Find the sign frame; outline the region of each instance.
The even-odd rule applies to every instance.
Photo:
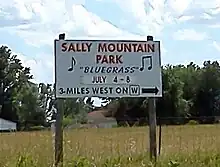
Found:
[[[90,97],[162,97],[162,77],[161,58],[160,41],[135,40],[60,40],[56,39],[54,40],[55,70],[55,91],[56,89],[55,96],[57,98],[71,98]],[[59,77],[57,76],[59,68],[57,67],[59,63],[58,62],[57,57],[59,56],[57,52],[58,52],[57,43],[59,43],[60,42],[69,42],[73,43],[76,42],[107,43],[146,43],[144,44],[150,43],[158,45],[157,49],[152,57],[154,56],[153,60],[157,59],[157,63],[155,67],[153,68],[157,68],[158,72],[157,76],[156,76],[159,83],[154,85],[148,86],[143,87],[142,85],[138,85],[137,82],[129,84],[121,84],[117,86],[117,87],[119,91],[121,86],[125,86],[122,88],[126,88],[125,92],[129,92],[126,94],[123,94],[119,93],[118,95],[106,93],[107,94],[96,94],[92,93],[86,94],[80,95],[82,94],[75,94],[78,90],[69,89],[69,93],[74,95],[61,95],[57,92],[60,90],[58,81]],[[95,86],[95,84],[91,85],[89,89],[92,87],[111,86],[113,85],[106,83],[106,84]],[[135,88],[139,87],[138,91],[139,93],[130,92],[131,90],[131,86],[132,88],[137,87]],[[146,59],[149,58],[149,54],[147,54],[144,52],[140,52],[137,54],[141,54],[140,53],[145,55]],[[76,63],[76,59],[72,58],[72,65]],[[121,53],[126,60],[126,54],[122,53]],[[74,56],[75,52],[71,52],[73,53],[68,53]],[[72,85],[72,87],[75,87],[80,85]],[[111,75],[105,74],[107,77]],[[142,56],[142,63],[144,58]],[[68,72],[67,68],[66,67],[66,72]],[[154,58],[156,54],[157,58]],[[105,65],[106,68],[109,65]],[[76,74],[72,76],[76,76],[78,74]],[[152,80],[152,76],[151,78],[148,80]],[[113,54],[113,55],[117,53],[119,52],[117,52]],[[83,53],[79,53],[77,54],[81,54]],[[94,56],[96,55],[92,55],[90,56]],[[118,75],[122,75],[124,74],[120,74]],[[88,77],[87,79],[84,80],[88,80]],[[115,90],[113,91],[116,91],[116,87]],[[133,53],[134,54],[132,51],[131,54]],[[71,71],[71,69],[68,70]],[[118,74],[113,75],[114,76]],[[65,90],[68,91],[68,89]],[[82,55],[85,56],[87,55]],[[99,74],[102,75],[104,74]]]

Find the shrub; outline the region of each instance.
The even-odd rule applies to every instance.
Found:
[[[199,122],[195,120],[191,120],[186,124],[191,125],[198,125],[199,123]]]

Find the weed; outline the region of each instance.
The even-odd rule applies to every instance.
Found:
[[[187,125],[185,126],[164,126],[162,129],[162,146],[161,155],[158,159],[157,163],[155,164],[149,160],[149,155],[147,151],[149,147],[148,128],[146,127],[121,128],[95,129],[91,129],[69,130],[64,132],[64,167],[156,167],[220,167],[220,133],[218,133],[220,125]],[[53,165],[54,149],[52,145],[53,141],[52,135],[50,131],[38,131],[34,132],[27,132],[5,133],[0,134],[0,141],[1,145],[0,150],[0,167],[49,167]]]

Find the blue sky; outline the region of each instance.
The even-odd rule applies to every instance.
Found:
[[[35,82],[53,82],[54,71],[53,60],[53,40],[58,37],[59,33],[64,32],[67,34],[66,38],[71,39],[135,39],[146,39],[146,35],[153,35],[155,39],[162,41],[162,63],[165,64],[186,64],[193,61],[201,66],[204,60],[219,60],[220,46],[220,36],[218,31],[220,27],[220,0],[131,0],[49,0],[0,0],[0,44],[9,46],[13,52],[17,54],[24,64],[31,67]]]

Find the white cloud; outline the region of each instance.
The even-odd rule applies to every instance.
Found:
[[[211,28],[220,28],[220,24],[214,24],[212,25],[208,26]]]
[[[13,53],[19,56],[18,57],[22,62],[22,64],[26,67],[30,67],[31,71],[32,76],[33,74],[33,79],[32,81],[37,83],[42,82],[47,83],[48,81],[53,82],[49,80],[47,79],[53,77],[53,70],[54,72],[53,63],[53,59],[51,62],[52,56],[47,55],[42,53],[43,54],[38,55],[34,58],[29,58],[29,57],[19,53]],[[42,58],[43,57],[45,58]]]
[[[27,24],[19,24],[16,26],[8,26],[7,28],[8,32],[21,37],[26,41],[26,44],[41,48],[42,46],[49,45],[52,51],[53,41],[57,36],[60,32],[66,32],[68,38],[81,39],[90,39],[94,38],[103,39],[130,39],[145,40],[146,36],[137,35],[124,31],[113,25],[110,22],[102,20],[100,17],[90,12],[78,1],[77,5],[65,0],[65,4],[60,0],[55,0],[52,4],[47,0],[43,1],[37,0],[31,0],[27,1],[13,1],[14,3],[7,4],[3,7],[7,10],[4,11],[10,11],[12,7],[18,14],[13,20],[28,20]],[[53,56],[43,56],[43,54],[37,55],[34,60],[26,56],[20,55],[20,56],[25,65],[30,66],[35,77],[35,81],[40,81],[51,80],[53,72]],[[162,52],[165,53],[165,50],[162,44]],[[45,57],[49,57],[46,61]]]
[[[194,16],[183,16],[185,15],[181,16],[178,18],[179,23],[180,22],[182,22],[190,20],[194,18]]]
[[[53,74],[54,67],[53,66],[53,60],[52,56],[47,55],[43,53],[35,56],[34,58],[20,53],[14,52],[12,48],[7,44],[3,44],[1,45],[8,46],[9,49],[12,49],[12,53],[13,55],[17,55],[17,59],[18,57],[21,61],[24,67],[30,67],[31,71],[30,71],[34,78],[33,77],[32,81],[37,83],[42,82],[48,82],[48,78],[51,78]]]
[[[123,31],[110,23],[101,19],[100,17],[86,10],[84,6],[80,5],[73,5],[71,12],[71,19],[65,12],[63,15],[51,16],[54,14],[47,14],[47,10],[44,6],[38,7],[46,9],[38,9],[42,18],[41,22],[27,24],[23,25],[7,27],[10,33],[21,36],[29,44],[39,47],[46,44],[53,46],[53,41],[57,34],[64,31],[67,34],[68,38],[73,38],[77,36],[98,37],[106,37],[104,38],[113,37],[134,37],[135,35],[125,31]],[[58,10],[57,8],[57,13],[62,13],[62,5]],[[53,21],[53,17],[55,17],[57,21]],[[32,4],[33,9],[36,10]],[[57,5],[60,6],[59,2]],[[52,8],[54,9],[56,13],[56,9]]]
[[[214,48],[218,50],[220,53],[220,43],[219,43],[215,41],[213,43]]]
[[[52,53],[53,49],[53,40],[58,37],[58,34],[64,32],[66,33],[67,38],[82,39],[130,39],[145,40],[147,35],[153,35],[157,39],[162,40],[162,37],[164,28],[171,28],[180,23],[186,23],[191,24],[193,29],[193,24],[203,24],[213,28],[220,28],[220,0],[125,0],[96,0],[99,3],[106,3],[106,7],[110,3],[121,9],[124,14],[121,18],[120,14],[116,16],[118,20],[121,20],[121,26],[129,25],[135,29],[140,31],[136,34],[123,30],[119,28],[120,25],[114,25],[110,22],[103,20],[102,17],[95,14],[88,10],[84,5],[86,5],[86,0],[53,0],[53,2],[46,0],[0,0],[0,29],[3,29],[15,36],[18,36],[25,40],[27,47],[31,45],[41,49],[42,54],[36,54],[34,58],[26,56],[25,53],[21,54],[18,54],[25,66],[30,66],[36,82],[52,82],[54,68],[53,63],[53,57]],[[206,33],[200,33],[192,29],[191,29],[180,30],[173,34],[173,38],[180,40],[199,40],[210,39]],[[161,46],[162,56],[166,55],[167,51],[162,42]],[[51,51],[51,54],[45,54],[43,49],[46,45]],[[220,44],[216,42],[211,43],[216,49],[220,51]],[[91,4],[95,0],[89,0]]]
[[[14,20],[26,21],[27,25],[10,27],[10,32],[19,35],[27,41],[27,43],[37,46],[48,44],[52,46],[53,42],[52,42],[59,32],[65,31],[68,35],[68,37],[83,36],[97,36],[95,37],[104,36],[108,37],[111,36],[128,36],[133,34],[125,32],[108,22],[103,20],[98,16],[90,12],[84,7],[85,1],[83,0],[54,0],[52,4],[50,0],[12,0],[8,2],[0,0],[2,9],[2,12],[9,13],[13,13]],[[100,1],[100,3],[112,2],[119,6],[126,14],[129,21],[141,31],[144,36],[150,34],[156,36],[160,35],[164,27],[173,24],[179,23],[184,21],[195,20],[199,21],[207,19],[207,17],[213,17],[203,13],[207,10],[216,15],[218,9],[212,8],[219,4],[219,0],[212,0],[208,1],[202,0],[184,0],[186,1],[178,0],[127,0],[126,2],[119,0],[109,0],[107,1]],[[43,40],[42,37],[46,37]]]
[[[151,34],[155,36],[160,35],[163,29],[167,26],[175,25],[176,24],[187,21],[198,22],[202,19],[205,20],[209,16],[204,16],[204,13],[214,9],[211,8],[216,7],[217,1],[213,0],[208,1],[200,0],[184,0],[186,1],[178,0],[127,0],[126,2],[119,0],[112,0],[116,2],[127,15],[127,18],[132,22],[136,24],[139,29],[145,34]]]
[[[6,30],[13,35],[21,37],[25,40],[27,45],[32,45],[36,47],[41,48],[47,45],[53,51],[53,40],[57,37],[59,33],[64,32],[67,34],[67,38],[82,39],[95,39],[146,39],[146,34],[154,35],[156,39],[161,39],[160,37],[164,28],[183,22],[208,24],[214,27],[214,23],[217,24],[220,17],[220,1],[218,0],[164,0],[128,0],[124,1],[120,0],[95,0],[100,3],[114,3],[114,5],[119,6],[126,15],[122,19],[119,14],[115,17],[123,22],[129,23],[140,31],[135,34],[129,32],[121,29],[109,22],[102,19],[102,17],[95,14],[85,8],[85,0],[53,0],[52,4],[50,0],[0,0],[0,10],[1,28]],[[33,74],[37,79],[35,80],[50,80],[53,72],[53,57],[51,51],[51,55],[42,56],[44,54],[36,55],[35,61],[25,56],[21,56],[24,62],[31,66]],[[175,39],[182,40],[202,40],[209,37],[204,33],[199,33],[192,29],[192,30],[177,31],[174,35]],[[162,55],[165,55],[167,51],[162,44]],[[140,33],[143,35],[136,35]]]
[[[191,0],[184,0],[186,1],[178,0],[173,0],[168,2],[170,2],[170,4],[171,8],[176,12],[180,14],[183,14],[184,11],[188,9],[190,4],[192,4],[193,1]]]
[[[193,40],[191,41],[195,40],[193,41],[203,40],[207,38],[208,38],[207,34],[203,32],[198,32],[192,29],[185,29],[183,30],[179,30],[173,34],[173,38],[176,40]]]
[[[47,40],[50,41],[54,38],[57,33],[64,30],[68,33],[73,35],[76,34],[84,34],[90,36],[99,36],[107,34],[113,34],[116,36],[120,35],[123,36],[128,35],[123,33],[120,29],[105,21],[101,20],[101,18],[86,10],[83,4],[86,2],[78,0],[71,1],[69,0],[64,1],[62,0],[54,0],[52,4],[49,0],[30,0],[28,1],[14,0],[13,3],[9,3],[4,5],[3,11],[11,13],[12,9],[15,9],[14,16],[16,12],[17,17],[15,19],[25,20],[32,23],[25,27],[25,32],[20,30],[20,27],[14,27],[12,32],[17,33],[26,39],[32,41],[30,42],[36,44],[36,40],[39,40],[38,46],[41,42],[45,45],[45,42],[35,36],[37,30],[38,32],[38,36],[46,34],[47,36]],[[144,34],[148,34],[157,35],[160,33],[167,22],[172,22],[175,18],[175,12],[181,14],[187,7],[189,3],[185,0],[183,5],[180,1],[169,1],[168,5],[164,3],[164,0],[153,1],[139,0],[127,0],[126,3],[118,0],[112,0],[113,2],[115,1],[123,10],[127,12],[129,20],[135,24]],[[171,14],[167,9],[175,11]],[[182,8],[178,7],[181,3]],[[29,34],[27,35],[26,31],[29,31]]]
[[[154,1],[136,0],[127,0],[125,4],[124,1],[118,0],[114,0],[123,11],[126,12],[127,16],[128,19],[137,26],[137,27],[142,33],[156,36],[159,35],[162,30],[164,26],[164,19],[168,20],[170,16],[164,12],[164,4],[163,0]]]

